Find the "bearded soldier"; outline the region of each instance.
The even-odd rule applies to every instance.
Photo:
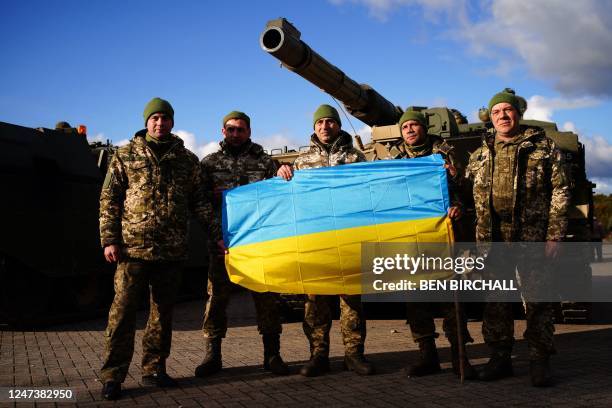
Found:
[[[224,190],[273,177],[277,169],[270,156],[266,154],[261,146],[251,141],[250,118],[244,112],[232,111],[223,118],[221,131],[224,137],[220,144],[220,150],[205,157],[202,162],[204,188],[213,203],[217,223],[221,221],[221,195]],[[221,370],[222,366],[221,343],[227,332],[227,316],[226,312],[232,288],[224,263],[223,257],[218,256],[216,252],[222,244],[216,245],[221,235],[210,240],[210,262],[208,278],[208,295],[203,326],[206,354],[203,361],[195,370],[195,376],[205,377]],[[263,365],[265,369],[279,375],[285,375],[290,372],[280,355],[280,334],[282,330],[277,300],[278,294],[252,292],[257,314],[258,329],[262,337],[264,349]]]

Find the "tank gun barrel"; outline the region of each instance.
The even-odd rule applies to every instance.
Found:
[[[262,49],[281,61],[282,65],[294,72],[342,102],[349,113],[363,122],[371,126],[382,126],[397,123],[402,113],[401,109],[393,104],[368,85],[358,83],[349,77],[341,70],[322,57],[300,39],[300,32],[284,18],[268,21],[260,37],[260,44]]]

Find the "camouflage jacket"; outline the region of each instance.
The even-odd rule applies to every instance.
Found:
[[[273,160],[260,145],[248,140],[238,152],[231,152],[224,140],[220,142],[220,150],[205,157],[201,162],[203,178],[203,184],[205,192],[213,204],[216,220],[220,225],[221,217],[221,196],[213,194],[216,188],[225,190],[274,177],[277,169]],[[218,235],[216,240],[222,239],[220,231]]]
[[[343,164],[347,164],[366,161],[365,155],[360,151],[354,148],[352,142],[352,137],[347,133],[341,130],[338,137],[328,149],[320,142],[315,133],[311,135],[310,149],[300,154],[293,164],[294,169],[299,170],[312,168],[329,167]]]
[[[184,147],[183,141],[172,133],[173,144],[161,158],[157,158],[145,141],[146,129],[138,132],[128,144],[119,148],[111,160],[100,197],[100,227],[101,243],[103,247],[113,244],[122,245],[125,254],[132,258],[155,261],[164,260],[183,260],[187,258],[189,217],[191,211],[196,216],[207,232],[212,233],[215,227],[210,225],[212,214],[212,208],[202,189],[201,170],[196,156]]]
[[[569,181],[563,161],[563,157],[552,140],[547,137],[542,129],[534,127],[522,127],[520,136],[523,140],[518,145],[514,178],[507,181],[512,184],[513,191],[511,220],[513,241],[530,241],[537,242],[561,240],[566,232],[567,224],[567,214],[570,201]],[[472,153],[465,175],[473,184],[473,193],[476,211],[476,241],[481,242],[492,242],[492,193],[492,188],[494,151],[493,147],[494,137],[489,136],[483,140],[482,146]]]

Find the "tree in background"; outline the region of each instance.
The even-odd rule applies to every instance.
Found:
[[[610,231],[612,228],[612,194],[608,195],[600,194],[595,194],[594,197],[594,214],[604,227],[607,234],[607,238],[610,239]]]

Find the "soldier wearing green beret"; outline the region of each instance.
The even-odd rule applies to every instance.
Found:
[[[341,129],[341,122],[340,117],[336,109],[328,105],[320,105],[313,115],[313,124],[314,132],[311,136],[310,149],[301,153],[292,166],[282,165],[276,174],[289,181],[293,176],[293,170],[327,167],[366,161],[365,157],[362,152],[353,147],[351,135]],[[301,368],[301,374],[305,376],[317,376],[329,371],[329,334],[332,323],[332,314],[330,308],[330,296],[306,295],[303,329],[309,341],[311,354],[310,360]],[[364,346],[366,334],[366,322],[361,301],[361,295],[340,295],[340,323],[345,352],[344,364],[346,368],[362,375],[369,375],[375,372],[375,367],[364,358]]]
[[[561,153],[541,128],[521,125],[521,102],[513,93],[501,92],[492,97],[488,106],[495,133],[483,140],[482,146],[471,155],[466,174],[472,183],[476,214],[476,240],[483,246],[490,242],[521,243],[520,255],[509,253],[510,245],[492,247],[487,258],[487,271],[494,276],[514,276],[516,271],[520,278],[522,292],[525,297],[527,328],[524,335],[529,348],[531,382],[535,387],[552,385],[549,356],[554,353],[553,340],[553,304],[528,297],[533,291],[551,286],[549,268],[558,251],[558,243],[564,236],[567,225],[567,213],[570,201],[569,182]],[[512,304],[492,301],[485,305],[483,320],[483,336],[491,351],[491,358],[479,375],[481,380],[489,381],[513,375],[511,355],[514,341],[514,330]],[[543,244],[542,249],[538,246],[538,242]],[[524,251],[531,251],[529,256]]]
[[[109,314],[106,336],[106,354],[101,372],[103,398],[111,400],[120,398],[121,384],[125,380],[134,350],[136,311],[143,293],[150,290],[150,313],[142,341],[142,381],[146,386],[173,387],[176,383],[166,372],[166,363],[171,347],[173,305],[180,284],[182,263],[187,257],[188,223],[192,212],[210,234],[218,234],[219,227],[212,222],[212,208],[202,189],[201,170],[197,157],[184,147],[183,141],[171,132],[174,125],[174,110],[168,101],[155,97],[145,107],[143,117],[146,129],[140,130],[128,144],[119,148],[110,162],[100,197],[100,237],[106,261],[118,264],[114,279],[115,295]]]
[[[207,156],[201,161],[204,189],[213,203],[217,222],[221,222],[221,197],[224,190],[273,177],[276,172],[276,165],[270,156],[266,154],[261,146],[251,141],[250,117],[239,111],[232,111],[223,118],[221,131],[224,137],[218,151]],[[232,287],[225,266],[222,254],[217,255],[218,247],[224,247],[221,235],[210,238],[209,254],[208,293],[203,326],[206,354],[202,362],[195,370],[195,376],[206,377],[221,370],[222,366],[221,343],[227,332],[227,316],[226,311],[230,298]],[[264,351],[263,365],[265,369],[279,375],[285,375],[290,372],[280,355],[280,336],[282,329],[277,299],[279,295],[270,292],[262,293],[252,292],[257,314],[258,330],[262,336]]]

